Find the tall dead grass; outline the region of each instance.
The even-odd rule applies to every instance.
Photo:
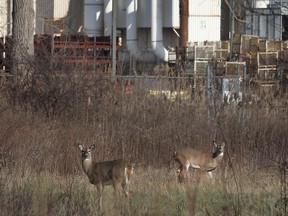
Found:
[[[227,144],[224,160],[218,171],[218,186],[199,186],[195,203],[196,215],[214,215],[213,211],[236,215],[253,209],[255,216],[258,210],[264,213],[276,211],[272,206],[259,209],[261,202],[275,201],[278,190],[278,164],[287,156],[288,130],[287,101],[283,100],[283,105],[264,104],[228,105],[224,106],[218,101],[211,107],[191,101],[170,101],[163,98],[152,97],[139,90],[130,95],[121,94],[113,84],[99,87],[94,82],[87,90],[69,91],[59,97],[52,117],[45,115],[45,112],[31,112],[21,106],[13,106],[2,97],[0,107],[0,177],[0,189],[7,199],[2,205],[4,211],[17,215],[36,215],[42,211],[48,215],[70,215],[92,215],[94,198],[90,190],[80,165],[80,157],[76,143],[90,144],[95,143],[97,148],[93,156],[98,161],[115,159],[124,157],[135,164],[135,185],[131,187],[132,193],[131,208],[135,215],[187,215],[189,211],[186,194],[181,186],[177,185],[174,176],[176,165],[172,157],[175,149],[186,146],[205,151],[212,151],[212,140],[223,141]],[[44,181],[48,188],[41,194],[37,192],[39,185],[31,181],[29,176],[36,176],[34,181]],[[220,204],[215,201],[212,209],[204,206],[210,196],[222,197]],[[262,193],[266,200],[260,200],[255,204],[249,195],[258,192],[254,199],[260,199]],[[57,200],[65,206],[65,211],[56,205]],[[247,208],[242,204],[246,199],[252,204]],[[44,206],[36,199],[44,199]],[[127,214],[125,208],[119,215]],[[176,211],[170,210],[171,202]],[[56,190],[52,184],[58,184]],[[80,181],[79,186],[74,178]],[[208,193],[209,189],[217,190]],[[43,180],[43,174],[48,181]],[[85,180],[79,180],[80,175]],[[166,214],[169,208],[171,214]],[[25,200],[24,204],[19,200]]]

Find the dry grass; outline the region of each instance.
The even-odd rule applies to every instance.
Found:
[[[116,202],[112,188],[105,188],[104,203],[107,215],[189,215],[193,212],[198,215],[283,215],[283,209],[274,207],[281,194],[279,163],[287,156],[288,130],[287,107],[253,104],[240,107],[216,105],[208,111],[208,107],[189,101],[169,101],[162,99],[148,97],[140,92],[130,95],[114,94],[112,90],[104,91],[97,89],[98,98],[92,98],[92,104],[88,106],[82,97],[76,107],[70,109],[69,115],[65,115],[65,110],[58,109],[53,118],[48,118],[40,112],[32,113],[19,107],[7,105],[3,98],[0,107],[0,207],[2,215],[94,215],[96,207],[96,192],[82,171],[79,152],[76,143],[90,144],[95,143],[97,148],[93,156],[97,161],[108,160],[124,157],[135,164],[135,174],[130,185],[131,199]],[[197,181],[197,172],[191,172],[191,183],[186,186],[178,184],[176,178],[176,165],[172,157],[174,150],[183,146],[189,146],[205,151],[211,151],[213,139],[220,142],[225,140],[227,148],[224,159],[219,169],[215,170],[217,178],[214,186],[203,176]]]

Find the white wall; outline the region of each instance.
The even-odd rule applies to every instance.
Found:
[[[189,19],[188,38],[188,42],[202,42],[207,40],[208,41],[219,41],[220,39],[220,24],[221,18],[219,17],[211,17],[200,16],[196,17],[190,17]]]
[[[221,19],[221,0],[190,0],[189,3],[188,33],[188,42],[201,42],[206,40],[211,41],[220,41]]]

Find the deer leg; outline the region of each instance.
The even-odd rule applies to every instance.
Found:
[[[180,166],[177,170],[178,182],[180,183],[184,182],[182,183],[186,183],[187,181],[187,173],[186,168],[185,168],[182,166]]]
[[[186,164],[185,167],[182,168],[182,173],[184,174],[182,174],[184,178],[184,183],[187,183],[188,181],[188,177],[190,164]]]
[[[103,191],[103,185],[100,183],[99,182],[96,186],[98,195],[97,199],[99,199],[99,203],[98,210],[101,216],[102,214],[102,205]]]
[[[119,183],[116,183],[116,180],[113,180],[113,185],[117,198],[118,198],[120,194],[121,196],[121,193],[119,189],[120,186]]]
[[[184,183],[187,183],[188,181],[189,176],[188,178],[189,172],[189,165],[188,168],[184,170],[183,168]]]
[[[126,197],[126,201],[128,202],[125,202],[126,207],[128,210],[128,215],[130,216],[131,214],[130,210],[131,206],[130,208],[130,203],[129,198],[130,200],[129,193],[129,186],[125,178],[122,183],[122,187],[125,195]]]
[[[128,186],[129,185],[125,182],[123,182],[122,185],[123,190],[126,197],[129,197]]]
[[[209,171],[207,172],[213,184],[215,183],[215,179],[214,179],[212,171]]]
[[[121,200],[123,200],[119,197],[121,196],[121,192],[120,187],[122,186],[123,188],[123,185],[120,179],[114,179],[113,181],[113,185],[116,195],[116,200],[114,204],[115,208],[116,209],[120,209],[121,212],[124,211]],[[125,194],[126,196],[126,193]]]

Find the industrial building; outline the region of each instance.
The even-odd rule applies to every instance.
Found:
[[[155,60],[168,62],[175,59],[175,49],[179,47],[191,46],[198,42],[211,41],[229,40],[231,34],[238,34],[257,35],[264,39],[272,39],[281,40],[286,38],[287,7],[288,1],[284,0],[253,0],[249,5],[246,1],[222,0],[157,0],[153,1],[141,0],[87,0],[83,1],[79,0],[47,1],[43,0],[34,0],[35,18],[35,34],[39,35],[70,34],[85,34],[89,36],[110,36],[112,40],[113,15],[115,18],[116,33],[121,39],[122,51],[127,48],[127,52],[123,53],[123,60],[133,58],[139,61],[150,62]],[[11,34],[11,26],[12,0],[1,0],[2,12],[0,18],[0,35],[3,37]],[[233,27],[231,20],[235,20]]]
[[[87,65],[112,64],[114,50],[116,54],[115,63],[119,65],[129,64],[128,69],[123,69],[119,74],[131,74],[144,64],[143,70],[148,70],[152,71],[155,66],[166,64],[170,66],[180,65],[186,74],[194,75],[206,73],[206,68],[209,63],[216,61],[218,72],[225,69],[227,73],[232,70],[228,68],[232,61],[245,62],[245,67],[241,64],[241,68],[246,70],[246,74],[254,78],[260,74],[262,68],[265,73],[270,70],[278,73],[278,65],[279,60],[286,62],[286,43],[282,41],[288,38],[287,0],[255,0],[251,1],[219,0],[88,0],[68,0],[58,1],[34,0],[35,20],[35,36],[38,42],[44,37],[49,46],[53,62],[57,61],[69,63],[79,63]],[[0,27],[0,35],[3,39],[11,34],[11,26],[12,0],[0,0],[1,4]],[[10,47],[2,45],[1,53],[8,52],[3,47]],[[267,76],[280,78],[279,74]],[[9,38],[1,41],[7,42]]]

